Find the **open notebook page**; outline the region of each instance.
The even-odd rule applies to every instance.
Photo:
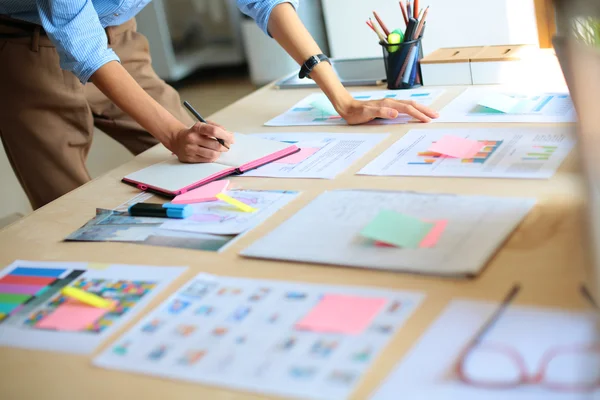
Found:
[[[235,142],[229,151],[222,154],[216,162],[222,164],[237,168],[247,164],[271,155],[290,147],[290,143],[284,143],[277,141],[265,139],[252,135],[246,135],[235,132]]]
[[[193,164],[180,162],[176,156],[172,156],[168,161],[161,162],[128,175],[124,179],[167,191],[174,192],[221,172],[232,169],[232,167],[217,163],[201,163]]]

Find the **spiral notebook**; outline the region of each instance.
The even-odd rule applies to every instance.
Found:
[[[191,164],[181,162],[174,156],[170,159],[135,172],[122,178],[123,182],[137,187],[142,190],[157,193],[171,198],[211,182],[230,175],[240,174],[277,160],[299,151],[297,146],[286,143],[235,133],[235,142],[229,151],[222,154],[216,162]]]

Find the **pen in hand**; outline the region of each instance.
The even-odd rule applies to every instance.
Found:
[[[183,104],[199,121],[203,123],[207,123],[201,115],[193,108],[189,102],[185,101],[184,100]],[[214,139],[217,141],[223,146],[228,149],[230,149],[225,143],[223,139],[217,138]]]

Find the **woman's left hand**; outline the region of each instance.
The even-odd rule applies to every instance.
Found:
[[[376,118],[389,119],[395,119],[401,114],[406,114],[422,122],[430,122],[432,119],[440,117],[438,113],[431,109],[414,101],[408,100],[399,100],[387,99],[363,101],[353,99],[338,111],[350,126],[368,122]]]

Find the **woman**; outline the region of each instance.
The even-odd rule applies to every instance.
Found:
[[[212,162],[228,149],[213,139],[221,138],[228,148],[233,142],[232,134],[216,123],[195,123],[182,108],[177,92],[160,79],[152,69],[147,41],[136,29],[134,16],[151,0],[0,0],[0,111],[0,135],[11,164],[33,207],[38,208],[90,180],[85,164],[95,126],[123,144],[135,155],[160,142],[184,162]],[[329,63],[316,57],[321,51],[296,14],[297,0],[237,0],[240,10],[255,19],[264,32],[272,37],[301,65],[307,63],[303,70],[318,84],[344,119],[350,124],[360,124],[376,118],[395,118],[400,111],[425,122],[437,116],[432,110],[414,103],[392,100],[356,101],[341,84]]]

